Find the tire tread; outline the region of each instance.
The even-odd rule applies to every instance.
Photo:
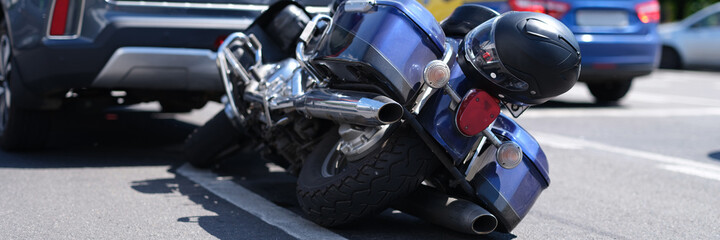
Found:
[[[359,169],[356,173],[345,176],[340,180],[323,188],[315,189],[306,189],[299,183],[297,192],[299,203],[310,219],[324,226],[336,226],[355,221],[381,211],[388,207],[393,201],[409,194],[419,186],[433,167],[434,159],[432,153],[427,149],[422,141],[417,138],[412,130],[406,127],[401,127],[385,143],[378,152],[369,156],[373,159]]]

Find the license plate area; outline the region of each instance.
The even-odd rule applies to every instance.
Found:
[[[576,13],[576,24],[579,26],[588,26],[595,27],[593,26],[604,27],[625,27],[629,25],[629,15],[627,11],[621,10],[578,10]]]

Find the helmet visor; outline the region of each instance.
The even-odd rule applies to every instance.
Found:
[[[498,17],[496,17],[481,24],[469,32],[464,39],[465,57],[479,73],[501,88],[511,91],[526,91],[529,87],[528,83],[512,75],[505,67],[497,53],[493,29]]]

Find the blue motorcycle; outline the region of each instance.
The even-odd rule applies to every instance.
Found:
[[[188,161],[197,167],[209,167],[234,143],[261,146],[263,156],[297,176],[297,199],[307,217],[320,225],[331,227],[349,223],[391,207],[458,231],[473,234],[486,234],[493,231],[510,232],[525,217],[540,194],[550,183],[546,156],[534,138],[500,109],[517,117],[530,106],[542,103],[569,90],[576,83],[580,69],[580,52],[574,36],[563,24],[548,15],[526,12],[499,13],[481,6],[464,4],[442,23],[436,22],[432,15],[414,0],[344,0],[335,5],[332,15],[311,15],[295,2],[280,2],[270,7],[245,31],[229,35],[218,50],[217,63],[226,90],[225,109],[191,135],[186,146]]]

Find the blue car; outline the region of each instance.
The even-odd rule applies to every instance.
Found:
[[[491,1],[476,2],[500,12],[513,11],[532,11],[546,13],[560,20],[572,30],[576,37],[583,57],[580,81],[586,82],[589,89],[597,102],[616,102],[626,95],[630,88],[633,79],[638,76],[647,75],[658,66],[660,57],[660,38],[657,31],[657,26],[660,19],[660,6],[657,0],[520,0]]]

